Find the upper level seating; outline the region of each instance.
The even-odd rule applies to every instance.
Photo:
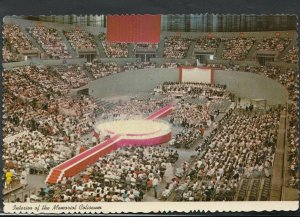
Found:
[[[70,43],[72,47],[76,50],[82,50],[95,49],[96,47],[95,41],[92,35],[82,30],[73,30],[71,31],[64,31],[64,33],[66,37]]]
[[[109,62],[107,63],[86,63],[86,65],[87,69],[91,71],[93,75],[96,79],[121,72],[121,69],[119,65],[115,62]]]
[[[224,44],[224,48],[222,56],[222,59],[229,60],[245,60],[247,56],[255,41],[255,39],[253,38],[245,38],[238,37],[234,38],[223,38],[221,39]]]
[[[7,45],[6,47],[5,43],[2,50],[2,54],[3,58],[2,58],[4,63],[9,62],[15,62],[20,61],[19,57],[14,53],[12,53],[8,47]]]
[[[4,42],[5,42],[9,43],[12,48],[16,49],[17,52],[19,52],[22,50],[33,50],[34,48],[34,47],[31,42],[25,35],[21,30],[19,26],[15,24],[4,24],[3,29],[3,36]]]
[[[257,48],[258,52],[259,50],[270,51],[277,51],[281,52],[288,46],[291,41],[291,39],[290,38],[286,38],[280,37],[281,38],[275,37],[271,37],[273,38],[265,38],[261,41],[258,43]]]
[[[289,63],[296,63],[294,64],[298,63],[298,53],[299,49],[297,47],[293,46],[289,51],[288,49],[288,53],[283,57],[282,58],[283,61]]]
[[[216,50],[218,47],[220,42],[220,38],[210,37],[199,37],[197,40],[195,47],[195,49],[206,50]]]
[[[106,41],[102,41],[103,46],[105,50],[107,57],[112,58],[123,58],[128,57],[128,44],[126,43],[110,43]]]
[[[124,68],[126,70],[135,70],[142,69],[151,68],[155,68],[155,63],[151,62],[145,62],[135,61],[137,62],[125,63]]]
[[[164,56],[168,58],[184,58],[186,55],[188,50],[191,43],[191,39],[182,37],[174,36],[169,36],[171,37],[166,37],[164,43],[165,43],[164,48]]]
[[[45,50],[46,54],[50,56],[50,58],[58,59],[71,58],[71,56],[68,50],[66,45],[63,42],[56,29],[43,27],[35,27],[29,29],[29,33],[34,37],[44,50]]]
[[[87,75],[84,69],[78,65],[72,65],[70,66],[64,67],[66,66],[57,66],[56,65],[55,70],[63,81],[67,83],[73,88],[78,88],[87,84],[90,80],[90,79]]]
[[[157,50],[158,48],[158,44],[153,44],[141,43],[143,44],[138,43],[136,44],[134,44],[134,49],[137,50],[135,49],[146,50]]]
[[[24,58],[18,54],[22,51],[32,50],[35,49],[31,42],[25,35],[21,30],[19,26],[15,24],[4,24],[3,27],[3,62],[15,62],[24,60]]]
[[[176,62],[167,62],[163,64],[162,63],[161,68],[177,68],[178,66]]]

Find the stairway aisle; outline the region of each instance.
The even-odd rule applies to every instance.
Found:
[[[192,58],[194,49],[197,41],[198,40],[194,39],[192,40],[186,55],[186,58]]]
[[[162,35],[161,34],[159,45],[158,44],[157,56],[158,58],[162,58],[163,57],[164,49],[164,41],[165,37]]]
[[[259,42],[260,41],[256,40],[250,50],[246,58],[246,60],[249,60],[250,61],[255,59],[257,57],[254,56],[257,48],[257,46]]]
[[[131,43],[128,45],[128,57],[131,58],[135,58],[134,45],[135,44]]]
[[[61,30],[57,30],[59,35],[60,35],[61,38],[63,42],[67,47],[70,54],[71,54],[72,58],[78,58],[78,56],[75,50],[74,50],[69,42]]]
[[[97,53],[100,58],[106,58],[106,54],[103,46],[101,41],[100,40],[98,35],[94,35],[94,38],[96,43]]]
[[[216,51],[216,55],[215,56],[217,60],[220,60],[222,57],[223,51],[225,47],[223,42],[220,42],[218,47]]]
[[[40,53],[44,53],[45,51],[43,49],[37,42],[29,33],[25,28],[24,26],[20,26],[20,28],[21,30],[30,41],[33,45],[35,47],[39,50]]]

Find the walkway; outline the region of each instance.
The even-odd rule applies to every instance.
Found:
[[[272,175],[273,173],[271,185],[270,201],[281,201],[282,199],[282,188],[284,184],[283,182],[284,174],[284,166],[283,168],[284,162],[285,141],[286,121],[286,117],[285,112],[282,112],[281,115],[280,119],[280,123],[278,133],[279,131],[276,147],[275,157],[274,159],[273,170]]]
[[[259,42],[260,41],[256,40],[250,50],[248,54],[247,55],[246,59],[251,61],[255,60],[256,57],[254,56],[257,54],[255,54],[257,47],[257,46]]]
[[[160,41],[158,45],[157,56],[158,58],[162,58],[163,57],[164,49],[164,44],[165,36],[164,38],[163,33],[160,38]]]
[[[100,58],[105,58],[107,57],[103,46],[101,41],[100,40],[99,36],[98,35],[94,35],[94,38],[96,43],[97,53]]]
[[[187,58],[192,58],[194,50],[197,40],[198,39],[192,39],[191,43],[187,52],[186,57]]]
[[[128,45],[128,58],[135,58],[134,45],[135,44],[131,43]]]
[[[59,35],[60,35],[61,38],[63,43],[67,46],[69,52],[73,59],[74,58],[78,58],[79,56],[75,50],[73,48],[65,36],[61,30],[57,30]]]

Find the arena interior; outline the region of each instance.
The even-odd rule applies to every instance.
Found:
[[[138,24],[133,35],[125,33],[129,27],[113,29],[112,15],[70,16],[8,16],[4,18],[3,35],[3,103],[3,162],[4,202],[91,202],[203,201],[298,201],[298,139],[297,135],[298,63],[296,16],[278,15],[274,16],[222,15],[199,14],[195,15],[156,15],[156,32],[144,35]],[[121,41],[124,35],[134,38],[135,42]],[[152,26],[151,19],[147,17],[146,27]]]

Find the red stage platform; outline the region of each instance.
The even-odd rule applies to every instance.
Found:
[[[167,115],[171,113],[173,106],[169,105],[151,115],[144,120],[134,120],[114,122],[101,124],[99,126],[99,130],[104,130],[111,135],[111,138],[81,153],[51,169],[51,170],[46,180],[47,183],[55,184],[64,177],[71,177],[77,174],[96,162],[99,158],[121,147],[128,145],[134,145],[138,146],[145,145],[156,145],[168,142],[172,139],[171,129],[167,124],[161,121],[154,121],[154,120]]]

